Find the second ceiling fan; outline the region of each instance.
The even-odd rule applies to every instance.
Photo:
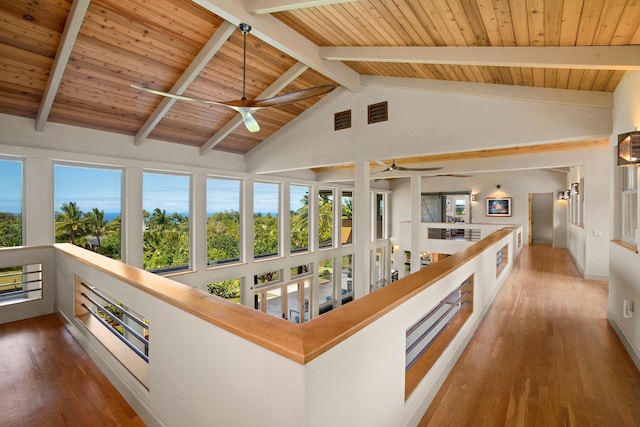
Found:
[[[242,97],[240,100],[226,101],[216,101],[185,96],[153,89],[134,84],[131,85],[133,88],[150,93],[184,101],[197,102],[226,107],[234,110],[241,114],[244,124],[249,132],[258,132],[260,128],[259,124],[253,116],[254,112],[263,108],[277,106],[294,103],[298,101],[325,94],[333,90],[336,86],[332,84],[325,84],[282,95],[260,100],[246,100],[246,39],[247,35],[251,30],[251,26],[245,23],[241,23],[238,28],[243,33],[243,65],[242,88]]]
[[[440,170],[444,167],[433,167],[419,168],[405,167],[397,165],[393,159],[391,165],[389,165],[379,160],[375,161],[386,169],[382,170],[375,173],[381,173],[389,171],[431,171]]]

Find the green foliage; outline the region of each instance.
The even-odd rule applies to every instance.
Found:
[[[257,256],[273,255],[278,254],[278,217],[274,216],[269,213],[263,216],[259,213],[254,215],[254,255]]]
[[[216,263],[240,259],[240,214],[236,211],[225,211],[216,213],[210,216],[207,221],[207,259]]]
[[[0,213],[0,247],[5,247],[22,246],[22,217],[20,214]]]
[[[207,287],[208,292],[215,295],[225,299],[234,300],[239,301],[240,297],[240,279],[233,279],[235,280],[230,280],[213,283],[209,284]]]
[[[189,218],[176,213],[169,216],[166,211],[156,208],[150,215],[146,210],[143,214],[145,229],[143,236],[143,267],[147,270],[153,270],[171,267],[188,266],[189,260]]]
[[[331,244],[333,236],[333,200],[329,195],[321,193],[319,200],[319,215],[318,234],[320,245],[322,246]]]
[[[71,201],[62,205],[61,211],[55,213],[55,242],[67,242],[97,252],[114,259],[120,259],[121,255],[121,221],[119,216],[111,221],[107,221],[104,216],[104,211],[94,208],[85,214],[79,209],[76,202]]]
[[[306,194],[301,200],[302,206],[296,211],[291,211],[290,216],[290,230],[291,248],[292,250],[301,249],[309,249],[309,215],[308,194]]]

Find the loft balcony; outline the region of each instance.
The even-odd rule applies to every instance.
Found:
[[[43,297],[1,307],[0,314],[3,324],[10,317],[28,317],[55,312],[146,425],[306,425],[367,426],[417,425],[513,268],[518,253],[517,230],[506,229],[497,232],[464,250],[380,290],[301,325],[278,319],[67,244],[0,250],[0,267],[40,265],[41,283],[27,286],[41,287]],[[148,339],[148,348],[133,339],[134,332],[125,332],[129,345],[109,331],[90,310],[93,291],[116,302],[124,319],[138,315],[149,330],[138,334]],[[415,339],[408,334],[417,330],[431,345],[413,355]],[[430,334],[432,315],[448,324],[436,338]],[[624,420],[640,420],[628,401]],[[636,382],[638,378],[628,357],[624,371]],[[452,306],[460,307],[458,315],[448,318],[446,312]],[[530,267],[533,280],[549,276]],[[134,346],[148,355],[148,362],[130,347]],[[516,406],[512,414],[522,415],[522,407]],[[546,323],[547,332],[553,334],[553,327]],[[473,281],[469,296],[468,277]],[[524,279],[518,267],[518,280]],[[551,278],[552,285],[562,279]]]

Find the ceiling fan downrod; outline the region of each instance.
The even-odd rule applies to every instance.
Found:
[[[244,23],[240,23],[239,28],[243,35],[243,75],[242,96],[241,100],[246,102],[246,50],[247,52],[246,45],[246,41],[247,35],[251,30],[251,25]]]

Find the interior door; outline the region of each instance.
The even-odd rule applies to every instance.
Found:
[[[530,204],[530,209],[532,213],[532,226],[531,237],[533,244],[552,245],[553,243],[553,193],[535,193],[531,195],[532,201]]]

